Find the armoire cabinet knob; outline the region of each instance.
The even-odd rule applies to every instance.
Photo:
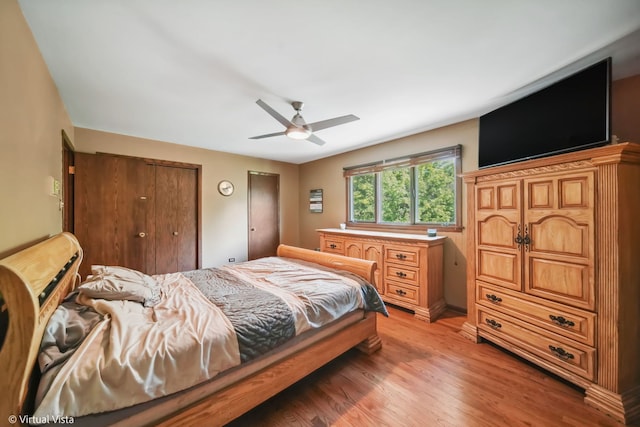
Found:
[[[146,234],[145,232],[142,232],[138,233],[138,236],[142,238],[143,238],[147,235]]]

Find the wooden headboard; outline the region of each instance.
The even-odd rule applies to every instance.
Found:
[[[0,417],[4,422],[11,415],[21,415],[26,398],[29,380],[34,367],[45,327],[50,317],[66,295],[76,286],[78,268],[82,259],[82,250],[75,236],[69,233],[61,233],[47,240],[25,249],[0,261],[0,292],[2,309],[8,312],[8,323],[4,341],[0,350],[0,366],[3,373],[0,377],[0,388],[3,396],[0,400]]]

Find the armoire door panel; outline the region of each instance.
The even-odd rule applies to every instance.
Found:
[[[516,290],[521,290],[521,269],[520,264],[521,262],[519,254],[493,251],[484,249],[478,249],[477,258],[477,279]]]
[[[515,215],[519,215],[520,209],[520,183],[512,181],[503,182],[483,185],[479,185],[476,189],[477,210],[480,216],[485,212],[501,211],[505,212],[510,211]]]
[[[590,229],[588,224],[577,224],[573,219],[562,216],[551,216],[543,219],[538,223],[529,224],[529,232],[531,241],[529,249],[532,253],[538,252],[562,256],[574,256],[588,258],[589,254],[591,240],[589,233]],[[564,238],[557,238],[562,235]]]
[[[491,216],[483,220],[478,222],[477,239],[479,245],[488,246],[494,246],[516,250],[517,246],[515,239],[518,233],[518,224],[510,221],[506,218],[502,216]]]
[[[520,181],[508,180],[479,184],[476,188],[476,200],[480,205],[476,212],[476,220],[475,225],[478,250],[476,260],[476,278],[484,281],[520,291],[522,286],[521,254],[520,247],[516,240],[520,234],[522,217],[521,210],[521,191],[522,185]]]
[[[593,280],[595,251],[594,187],[594,174],[591,170],[542,178],[532,178],[525,180],[525,199],[528,205],[524,212],[524,221],[529,239],[524,252],[524,288],[527,293],[581,308],[591,309],[595,307],[595,285]],[[546,198],[552,202],[544,207],[538,202]]]
[[[497,185],[497,193],[496,191],[497,199],[497,209],[502,210],[519,210],[520,199],[519,192],[519,186],[515,183],[506,183]]]
[[[593,175],[591,174],[585,176],[581,176],[559,179],[559,209],[574,208],[579,208],[588,209],[594,206],[591,199],[592,195],[593,179]]]
[[[548,178],[532,178],[525,180],[525,196],[526,204],[524,212],[540,210],[545,211],[551,211],[555,210],[557,214],[572,216],[581,212],[592,211],[594,207],[594,173],[589,171],[563,176],[556,176]]]
[[[478,211],[487,210],[492,210],[492,211],[496,209],[496,204],[495,187],[490,187],[482,188],[478,187],[476,193],[476,207]]]
[[[593,309],[595,301],[595,292],[591,278],[591,269],[589,265],[557,261],[550,259],[530,258],[526,270],[525,291],[527,293],[581,308]]]
[[[555,199],[554,182],[551,180],[546,180],[544,181],[536,181],[529,184],[529,193],[530,197],[528,199],[529,208],[544,209],[552,209],[556,206]]]

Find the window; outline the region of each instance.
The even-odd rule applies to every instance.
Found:
[[[349,201],[348,206],[348,221],[351,226],[365,225],[376,228],[418,228],[435,227],[458,230],[461,226],[460,205],[460,173],[461,145],[431,152],[354,167],[345,168],[344,173],[347,183]]]

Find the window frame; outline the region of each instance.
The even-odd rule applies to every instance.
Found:
[[[345,179],[346,191],[346,223],[350,228],[359,229],[380,230],[378,231],[425,232],[429,228],[434,228],[440,231],[452,231],[457,232],[462,231],[462,202],[461,157],[462,145],[458,145],[430,151],[361,165],[342,168]],[[417,212],[418,184],[416,167],[421,164],[453,158],[455,179],[455,223],[416,223]],[[381,173],[385,170],[397,169],[399,168],[411,168],[411,205],[410,223],[390,223],[382,221],[382,186]],[[374,174],[375,180],[375,207],[374,221],[352,221],[353,208],[352,187],[352,176]]]

